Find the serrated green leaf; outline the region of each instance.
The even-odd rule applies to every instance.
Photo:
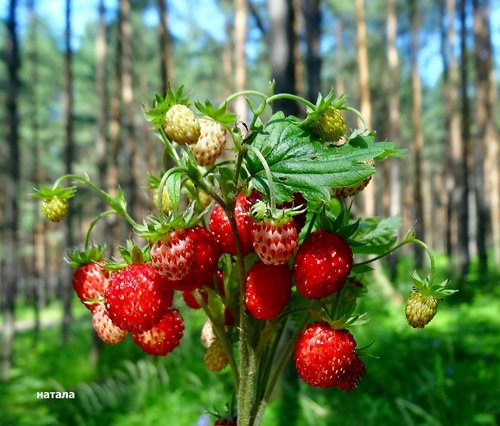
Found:
[[[397,237],[397,230],[400,228],[401,222],[400,218],[396,217],[382,219],[380,218],[370,218],[360,222],[357,230],[350,238],[357,243],[353,247],[353,252],[357,254],[382,254],[386,252],[396,243]]]
[[[366,162],[376,159],[390,157],[397,151],[392,143],[384,142],[375,143],[374,134],[353,139],[341,147],[327,146],[293,123],[293,118],[286,118],[281,111],[272,116],[262,132],[256,135],[252,146],[260,151],[264,156],[272,173],[275,190],[275,198],[278,203],[290,198],[295,192],[302,192],[308,200],[328,200],[330,188],[352,185],[366,178],[374,173],[374,168]],[[262,192],[268,192],[268,183],[264,168],[255,154],[248,152],[245,156],[245,166],[255,187]]]

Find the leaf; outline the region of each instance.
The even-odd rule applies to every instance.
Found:
[[[383,219],[377,218],[370,218],[360,222],[357,231],[351,236],[351,240],[355,241],[356,244],[353,244],[353,252],[360,254],[382,254],[388,251],[395,243],[397,239],[397,231],[401,224],[400,218],[396,217]]]
[[[237,114],[227,112],[226,107],[227,106],[224,102],[219,108],[215,108],[208,99],[203,105],[201,102],[195,102],[195,106],[201,113],[210,118],[218,122],[223,125],[229,126],[230,125],[234,125],[237,119]]]
[[[308,200],[322,200],[327,201],[330,197],[329,192],[331,188],[352,185],[366,178],[374,173],[376,169],[366,162],[376,159],[382,159],[400,154],[400,150],[396,149],[394,144],[387,142],[375,142],[374,134],[356,137],[340,147],[326,145],[298,126],[293,123],[293,118],[286,118],[281,111],[272,116],[264,129],[255,136],[251,145],[263,154],[272,174],[275,191],[276,202],[280,203],[291,198],[294,193],[301,191]],[[268,192],[269,185],[263,166],[255,154],[249,151],[245,156],[245,166],[255,187],[262,192]]]

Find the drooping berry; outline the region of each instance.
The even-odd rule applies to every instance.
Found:
[[[280,219],[265,218],[261,221],[254,224],[252,236],[253,244],[256,253],[263,262],[268,265],[279,265],[287,263],[293,256],[296,250],[298,243],[298,236],[297,225],[292,217],[284,217]]]
[[[112,345],[116,344],[124,340],[127,335],[127,331],[121,329],[115,325],[113,323],[110,318],[104,305],[100,304],[99,305],[95,305],[95,309],[93,310],[92,319],[93,328],[94,328],[97,335],[104,343]]]
[[[42,212],[49,221],[54,222],[59,222],[63,220],[67,215],[69,209],[69,205],[66,199],[58,196],[54,196],[43,200],[41,208]]]
[[[181,145],[189,144],[190,145],[196,143],[200,135],[200,125],[198,119],[190,109],[186,105],[176,104],[167,111],[164,125],[165,133],[169,140]]]
[[[183,278],[189,273],[194,257],[195,248],[187,230],[183,229],[178,229],[151,244],[150,254],[152,266],[157,270],[159,274],[166,277],[170,280],[179,280]]]
[[[346,120],[341,110],[333,106],[330,106],[315,120],[311,124],[311,129],[315,135],[327,142],[335,142],[340,140],[345,135],[347,128]]]
[[[410,293],[406,305],[405,313],[408,324],[414,328],[423,328],[433,319],[437,312],[438,303],[438,299],[430,295],[423,295],[421,292],[414,288]]]
[[[221,154],[226,142],[226,130],[217,122],[206,119],[199,119],[200,127],[200,135],[196,143],[190,146],[198,164],[202,166],[209,166],[213,164]]]
[[[253,317],[262,320],[267,320],[275,317],[280,314],[287,305],[291,297],[292,275],[287,265],[267,265],[262,262],[256,262],[250,269],[247,276],[245,295],[245,303],[246,307]]]
[[[110,279],[104,294],[104,302],[109,316],[115,325],[124,330],[134,333],[139,333],[150,329],[160,321],[172,304],[173,291],[168,285],[165,279],[149,264],[131,264],[115,274]]]
[[[141,333],[135,333],[133,336],[134,341],[140,346],[143,351],[149,354],[157,356],[164,356],[173,351],[179,344],[183,336],[184,328],[184,322],[177,309],[170,308],[155,326],[149,330]]]
[[[73,274],[72,283],[74,289],[78,297],[87,309],[93,311],[98,306],[98,302],[102,300],[104,296],[104,291],[108,284],[107,274],[100,263],[90,262],[77,267]]]
[[[341,237],[336,234],[323,230],[317,230],[309,235],[301,245],[295,258],[294,267],[294,275],[297,289],[305,298],[317,299],[325,297],[341,289],[346,281],[352,267],[353,259],[352,249]]]

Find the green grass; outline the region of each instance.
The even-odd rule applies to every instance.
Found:
[[[413,330],[405,324],[403,306],[394,306],[381,300],[376,291],[370,291],[360,305],[370,313],[371,320],[368,324],[352,329],[360,347],[368,346],[363,357],[367,367],[367,373],[356,391],[349,393],[333,390],[313,389],[298,381],[292,371],[288,380],[278,388],[265,416],[264,425],[310,426],[429,425],[500,425],[500,317],[500,302],[497,276],[477,279],[472,273],[467,282],[468,288],[443,303],[437,316],[425,330]],[[120,345],[102,347],[98,364],[94,366],[91,360],[90,314],[78,318],[67,346],[61,348],[60,327],[44,329],[35,347],[32,331],[19,334],[15,341],[15,362],[12,381],[0,385],[0,425],[24,426],[63,425],[82,425],[155,426],[175,424],[181,426],[196,425],[207,410],[222,409],[230,398],[230,374],[227,368],[223,373],[209,373],[202,363],[203,349],[199,342],[199,333],[203,320],[202,313],[183,311],[187,325],[186,334],[179,349],[164,358],[146,357],[136,346],[130,337]],[[57,390],[75,391],[75,400],[36,399],[36,392]],[[408,284],[403,280],[397,288],[406,289]]]

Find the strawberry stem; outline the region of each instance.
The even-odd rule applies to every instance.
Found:
[[[102,219],[112,214],[117,214],[117,212],[113,210],[109,210],[100,214],[93,219],[91,223],[90,223],[85,235],[84,245],[84,249],[87,250],[89,246],[91,233],[96,224]]]
[[[271,171],[267,162],[262,154],[259,150],[254,147],[250,145],[248,149],[258,158],[262,165],[268,181],[269,195],[269,202],[272,213],[276,210],[276,204],[274,198],[274,191],[275,193],[274,183]]]
[[[360,120],[365,128],[366,129],[368,129],[368,126],[365,120],[365,119],[361,113],[361,112],[354,108],[349,106],[344,106],[342,109],[349,111],[355,114]]]

